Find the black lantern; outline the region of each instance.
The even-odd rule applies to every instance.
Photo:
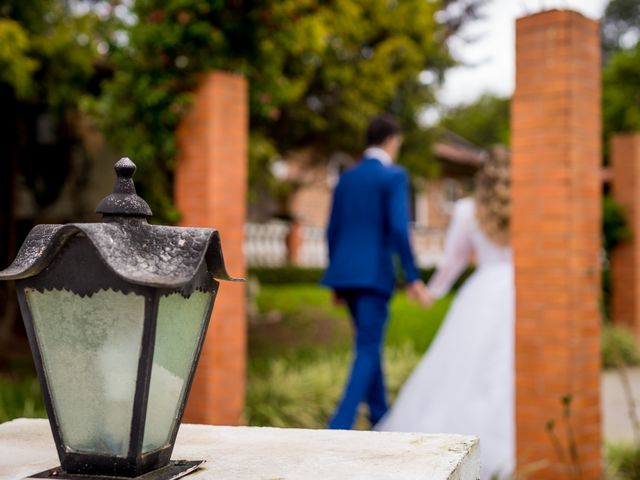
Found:
[[[218,286],[218,280],[234,280],[226,273],[218,231],[212,229],[157,226],[146,223],[151,210],[145,201],[136,195],[132,178],[136,167],[127,157],[116,163],[117,180],[114,192],[100,202],[96,211],[103,214],[103,223],[52,225],[37,225],[29,234],[12,265],[0,273],[0,280],[16,280],[19,300],[61,466],[35,475],[30,478],[76,478],[135,477],[173,480],[197,468],[201,461],[170,461],[171,454],[205,336]]]

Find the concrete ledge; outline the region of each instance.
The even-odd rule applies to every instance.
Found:
[[[290,480],[294,479],[317,480],[375,480],[379,479],[426,480],[477,480],[480,472],[478,439],[474,437],[454,435],[433,435],[409,433],[392,433],[240,427],[224,427],[186,424],[181,426],[172,459],[206,459],[204,467],[184,478],[189,480],[238,479]],[[0,425],[0,479],[18,480],[35,473],[59,465],[48,420],[19,419]]]

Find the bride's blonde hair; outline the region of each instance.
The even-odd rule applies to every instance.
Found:
[[[476,207],[476,215],[479,227],[490,239],[500,245],[507,245],[509,241],[510,215],[510,187],[509,154],[505,149],[495,147],[478,173],[475,195]]]

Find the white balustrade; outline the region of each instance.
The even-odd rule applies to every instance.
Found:
[[[290,231],[289,223],[281,221],[271,221],[263,223],[246,223],[245,255],[249,266],[262,267],[276,267],[286,265],[288,257],[287,237]],[[428,268],[437,265],[443,253],[444,237],[444,230],[416,226],[412,226],[411,234],[417,265],[422,268]],[[302,242],[297,261],[297,267],[322,268],[326,267],[328,260],[328,254],[324,227],[302,225]]]

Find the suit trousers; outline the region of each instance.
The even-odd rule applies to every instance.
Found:
[[[364,400],[368,405],[371,424],[375,425],[384,415],[388,409],[382,365],[382,352],[385,332],[389,314],[388,306],[390,295],[382,292],[371,290],[338,290],[338,295],[344,299],[349,309],[355,328],[355,356],[352,364],[350,376],[348,380],[341,400],[329,424],[329,428],[336,429],[351,429],[358,413],[359,404]]]

